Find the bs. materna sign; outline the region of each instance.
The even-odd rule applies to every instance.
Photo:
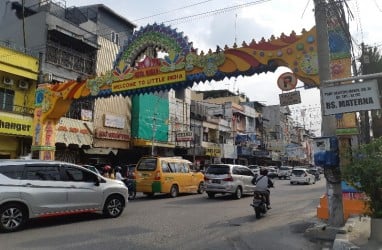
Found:
[[[356,112],[358,111],[380,109],[379,93],[378,89],[377,80],[370,80],[359,83],[355,83],[347,84],[331,87],[326,87],[322,89],[324,110],[324,115],[330,115],[342,113]]]

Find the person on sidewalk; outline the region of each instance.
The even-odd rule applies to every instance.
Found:
[[[269,209],[271,209],[270,202],[270,192],[269,188],[273,187],[274,185],[270,178],[266,175],[268,175],[268,170],[264,168],[263,167],[260,171],[260,175],[256,177],[255,182],[256,188],[255,186],[255,191],[263,192],[265,194],[267,207]]]

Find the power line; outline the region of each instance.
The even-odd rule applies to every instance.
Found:
[[[203,4],[214,0],[206,0],[208,1],[199,2],[194,4],[188,5],[174,9],[167,11],[156,14],[155,14],[148,16],[140,18],[133,20],[133,22],[136,22],[146,19],[158,16],[165,14],[166,14],[176,11],[184,9],[191,7],[192,7]]]
[[[175,24],[183,23],[189,21],[191,21],[198,18],[204,18],[209,16],[214,15],[225,13],[229,11],[232,11],[238,9],[247,7],[252,5],[259,4],[261,3],[271,1],[269,0],[258,0],[256,1],[255,1],[243,4],[235,5],[228,7],[205,12],[197,14],[173,19],[162,22],[165,23],[177,23]]]

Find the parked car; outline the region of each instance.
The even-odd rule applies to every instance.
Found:
[[[122,167],[122,175],[128,179],[135,179],[135,174],[136,164],[129,164]]]
[[[256,176],[260,174],[260,167],[257,165],[249,165],[248,167],[255,175]]]
[[[319,181],[320,179],[320,171],[316,168],[312,168],[308,169],[308,172],[313,175],[315,176],[315,181]]]
[[[294,168],[292,171],[292,173],[290,179],[290,183],[293,184],[297,184],[301,183],[306,184],[310,184],[315,183],[315,176],[310,173],[309,173],[308,169],[304,168]]]
[[[205,190],[209,198],[214,198],[216,194],[231,194],[234,198],[239,199],[241,198],[243,194],[253,194],[255,187],[252,183],[252,181],[255,175],[248,167],[242,165],[226,164],[210,164],[205,173]]]
[[[120,181],[105,178],[84,167],[70,163],[55,161],[29,160],[0,160],[0,184],[1,188],[0,199],[0,231],[7,232],[17,231],[31,218],[38,218],[52,216],[94,212],[101,212],[107,217],[116,217],[120,216],[124,209],[128,196],[128,190],[124,184]]]
[[[276,178],[278,176],[278,172],[276,168],[274,167],[269,167],[265,168],[268,170],[268,177],[274,179],[272,178]]]
[[[170,157],[150,156],[148,157],[142,157],[137,164],[135,169],[136,185],[136,192],[142,192],[148,196],[152,196],[156,193],[164,193],[169,194],[169,196],[173,198],[177,197],[179,193],[194,193],[196,192],[200,194],[204,192],[204,173],[191,171],[190,167],[192,163],[188,160],[177,157]]]
[[[100,174],[99,170],[94,166],[92,165],[81,165],[84,167],[92,171],[97,174]]]
[[[290,178],[292,171],[293,168],[289,166],[281,166],[278,171],[278,178],[281,179],[290,179]]]

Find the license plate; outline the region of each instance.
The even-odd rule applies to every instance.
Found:
[[[212,180],[212,183],[220,183],[222,181],[218,180]]]

